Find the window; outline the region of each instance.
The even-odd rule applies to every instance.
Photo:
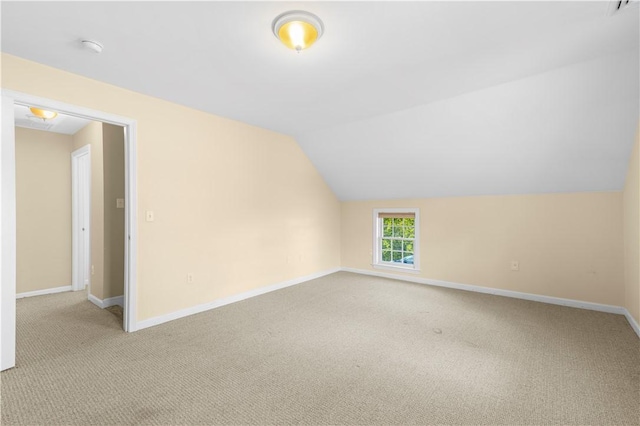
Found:
[[[373,214],[374,224],[374,235],[373,266],[380,268],[404,269],[408,270],[419,271],[419,209],[375,209]]]

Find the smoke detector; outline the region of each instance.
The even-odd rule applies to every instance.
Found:
[[[103,49],[103,45],[99,42],[94,40],[82,40],[81,42],[84,47],[85,48],[92,51],[97,54],[101,53]]]

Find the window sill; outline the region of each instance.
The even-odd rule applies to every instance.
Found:
[[[372,265],[375,269],[390,270],[398,272],[403,272],[408,273],[419,274],[422,270],[409,267],[398,266],[383,264],[372,264]]]

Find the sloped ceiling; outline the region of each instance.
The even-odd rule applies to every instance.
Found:
[[[629,157],[638,123],[638,56],[624,53],[566,67],[523,79],[405,110],[335,127],[300,137],[298,141],[341,199],[378,199],[391,198],[620,190],[623,186]]]
[[[2,3],[2,51],[202,110],[293,135],[337,195],[343,200],[356,199],[606,190],[620,190],[638,119],[638,8],[614,17],[607,16],[608,2],[251,2],[121,2]],[[322,17],[327,32],[314,47],[298,55],[282,46],[271,34],[271,22],[276,15],[290,9],[306,9]],[[79,39],[92,37],[104,43],[105,51],[99,56],[81,49]]]

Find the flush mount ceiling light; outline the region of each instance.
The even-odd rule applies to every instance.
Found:
[[[82,40],[82,45],[87,49],[99,54],[100,53],[101,53],[103,49],[103,45],[101,43],[94,40]]]
[[[49,119],[54,119],[58,114],[57,112],[45,110],[43,109],[34,107],[30,107],[30,110],[32,114],[36,117],[41,119],[45,121]]]
[[[299,52],[310,47],[322,36],[324,29],[322,21],[314,14],[304,11],[288,11],[276,17],[272,24],[272,29],[275,36],[286,46]]]

